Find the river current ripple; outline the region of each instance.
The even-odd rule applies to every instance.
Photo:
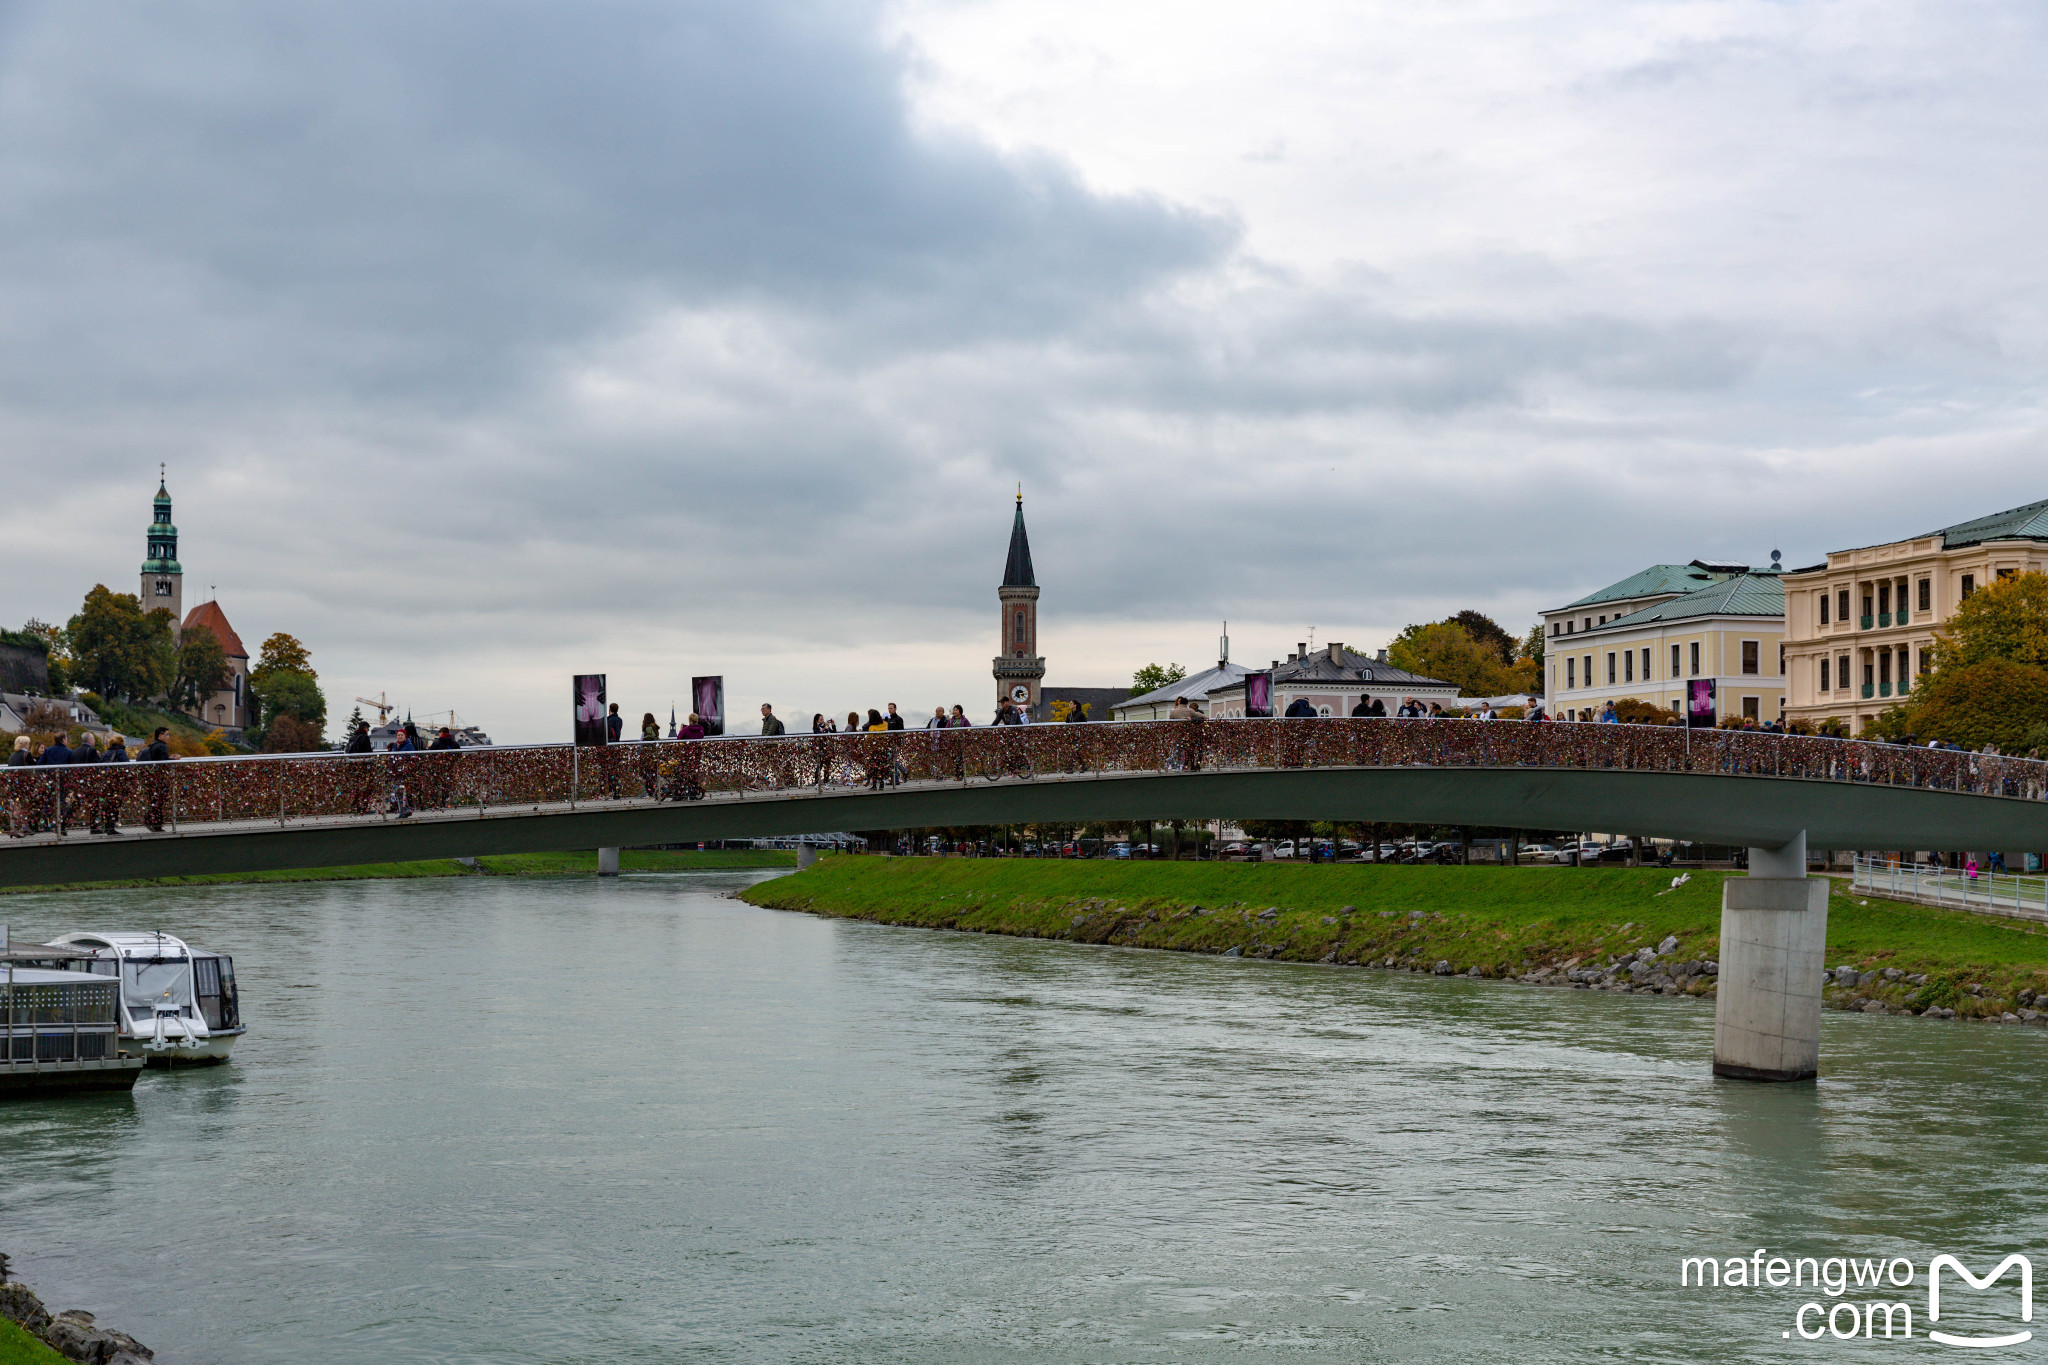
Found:
[[[143,1078],[134,1094],[0,1106],[0,1247],[54,1306],[84,1306],[157,1348],[161,1362],[1078,1362],[1857,1359],[1901,1348],[1781,1337],[1809,1292],[1679,1289],[1680,1255],[1854,1255],[2043,1254],[2048,1031],[1829,1015],[1818,1086],[1765,1087],[1710,1078],[1711,1008],[1692,1002],[897,929],[753,909],[730,898],[736,873],[588,880],[477,879],[93,892],[8,900],[17,937],[81,928],[164,928],[235,955],[251,1031],[231,1067]],[[1925,1284],[1887,1295],[1914,1303],[1918,1338]]]

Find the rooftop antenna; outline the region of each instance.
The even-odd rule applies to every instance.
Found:
[[[1226,619],[1223,623],[1223,631],[1219,641],[1219,667],[1227,666],[1229,659],[1229,647],[1228,624]]]
[[[1308,644],[1309,646],[1308,653],[1314,654],[1314,637],[1315,627],[1311,626],[1307,628],[1308,632]]]
[[[1782,552],[1776,548],[1770,551],[1771,562],[1771,572],[1776,573],[1781,571],[1781,566]]]

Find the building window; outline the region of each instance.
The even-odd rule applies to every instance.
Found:
[[[1829,659],[1824,657],[1819,660],[1819,691],[1824,693],[1831,690],[1830,678],[1831,674]]]
[[[1633,682],[1635,673],[1634,662],[1634,650],[1624,650],[1622,654],[1623,682]]]
[[[1599,622],[1603,625],[1607,622],[1608,618],[1604,613],[1599,618]]]
[[[1650,647],[1644,647],[1641,651],[1641,666],[1642,678],[1646,682],[1652,679],[1652,659]]]
[[[1576,632],[1576,623],[1571,621],[1565,621],[1565,632],[1568,634]]]
[[[1997,570],[1996,576],[2001,581],[2016,577],[2017,570],[2010,568],[2002,568]]]
[[[1681,669],[1680,645],[1674,644],[1670,646],[1670,678],[1675,681],[1680,677]]]
[[[1838,657],[1837,678],[1837,689],[1848,689],[1851,685],[1851,677],[1850,656],[1845,654]]]
[[[1892,655],[1890,650],[1884,650],[1877,655],[1878,679],[1880,686],[1888,687],[1892,680]]]
[[[1742,700],[1742,713],[1745,718],[1756,721],[1760,716],[1760,698],[1755,696],[1744,696]]]
[[[1823,591],[1818,596],[1818,624],[1823,625],[1830,624],[1830,606],[1829,595]]]
[[[1862,666],[1863,674],[1862,684],[1867,688],[1875,685],[1875,668],[1870,655],[1866,652],[1864,656],[1864,662]]]
[[[1878,586],[1878,610],[1880,614],[1889,615],[1891,608],[1891,584],[1889,580]]]
[[[1960,594],[1960,599],[1966,600],[1973,594],[1975,585],[1974,575],[1966,574],[1961,577]]]
[[[1779,676],[1786,676],[1786,648],[1782,641],[1778,647],[1778,667],[1777,672]]]
[[[1868,618],[1872,616],[1874,599],[1872,594],[1867,588],[1862,597],[1862,616]]]
[[[1932,671],[1931,658],[1931,651],[1924,647],[1919,650],[1918,659],[1918,672],[1920,676],[1925,676]]]
[[[1606,680],[1609,686],[1616,684],[1617,679],[1617,655],[1611,651],[1606,654]]]
[[[1557,637],[1560,633],[1560,628],[1558,623],[1552,621],[1549,632],[1552,637]]]
[[[1689,650],[1689,669],[1688,676],[1693,677],[1699,676],[1701,669],[1700,643],[1695,641],[1690,643]]]
[[[1745,675],[1760,675],[1760,650],[1758,641],[1742,641],[1741,646],[1741,672]]]
[[[1576,659],[1566,658],[1566,689],[1575,689],[1577,685],[1576,678]]]
[[[1917,582],[1917,609],[1922,612],[1931,612],[1931,579],[1923,578]]]
[[[1846,588],[1837,591],[1837,618],[1839,622],[1846,623],[1850,616],[1850,593]]]
[[[1594,686],[1594,661],[1593,656],[1583,656],[1582,671],[1585,686],[1589,688]]]

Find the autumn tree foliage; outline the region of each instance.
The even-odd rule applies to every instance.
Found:
[[[2003,753],[2025,752],[2030,743],[2030,733],[2048,722],[2048,670],[2002,659],[1990,659],[1942,670],[1923,688],[1924,697],[1912,711],[1909,722],[1917,740],[1943,740],[1973,749],[1995,744]]]

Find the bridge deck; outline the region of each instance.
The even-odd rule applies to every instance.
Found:
[[[0,803],[11,838],[0,850],[0,884],[21,884],[817,832],[1016,823],[1231,818],[1374,820],[1640,833],[1773,847],[1803,829],[1815,848],[2048,849],[2048,763],[1803,737],[1626,726],[1377,719],[1067,725],[631,744],[604,751],[553,746],[392,755],[307,755],[0,771]],[[109,819],[125,831],[117,837],[89,833]]]

